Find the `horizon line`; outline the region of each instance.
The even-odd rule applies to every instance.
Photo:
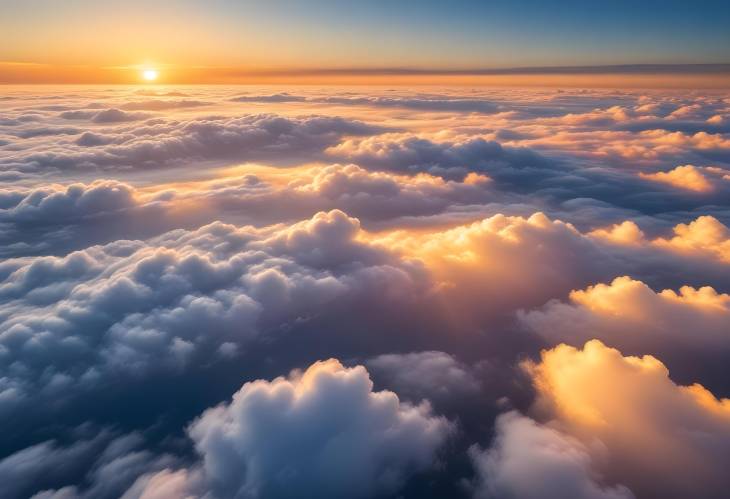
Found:
[[[665,63],[586,65],[449,68],[407,67],[363,67],[281,68],[218,66],[177,66],[160,63],[161,83],[172,84],[292,83],[289,79],[298,79],[302,82],[323,84],[329,81],[336,83],[359,83],[361,79],[370,82],[385,78],[395,78],[392,83],[414,83],[416,79],[428,84],[429,77],[433,83],[447,83],[453,80],[468,83],[469,78],[487,82],[492,80],[498,84],[509,84],[510,77],[518,84],[535,85],[531,78],[543,76],[559,85],[571,85],[564,77],[576,77],[575,83],[582,85],[592,82],[613,84],[618,79],[625,78],[639,84],[679,86],[684,83],[690,86],[707,84],[711,87],[730,88],[730,63]],[[139,84],[139,66],[58,65],[39,63],[0,61],[0,84]],[[671,76],[675,81],[662,81],[655,78]]]

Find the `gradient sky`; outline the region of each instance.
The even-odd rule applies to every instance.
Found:
[[[0,2],[0,32],[4,33],[0,53],[1,62],[91,66],[130,66],[148,63],[173,66],[237,67],[247,69],[369,68],[400,67],[437,69],[659,63],[664,64],[727,63],[730,44],[730,3],[722,1],[644,1],[586,2],[580,1],[546,2],[531,0],[489,2],[460,0],[447,2],[405,0],[397,2],[378,0],[366,2],[319,0],[303,2],[293,0],[251,1],[214,0],[205,2],[190,0],[131,1],[117,2],[31,0]]]

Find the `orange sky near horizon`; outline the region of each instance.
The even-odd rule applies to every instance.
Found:
[[[577,0],[566,1],[559,6],[541,2],[485,2],[458,0],[449,3],[422,1],[386,1],[358,2],[274,0],[265,2],[241,0],[158,0],[154,2],[131,0],[123,2],[28,0],[4,3],[0,9],[0,84],[66,84],[138,84],[143,68],[159,70],[158,84],[333,84],[549,86],[584,87],[730,88],[730,62],[726,56],[730,40],[725,29],[730,11],[721,5],[707,7],[707,13],[677,0],[673,8],[656,9],[641,2],[620,1],[609,5],[588,5]]]
[[[503,74],[469,74],[468,70],[451,74],[440,71],[416,70],[410,75],[407,70],[313,69],[302,69],[178,66],[145,62],[135,66],[101,67],[93,66],[0,62],[0,84],[265,84],[400,85],[466,85],[489,86],[537,86],[631,88],[730,88],[730,73],[647,73],[611,72],[611,68],[606,68],[606,73],[553,73],[515,74],[508,70]],[[142,74],[145,69],[154,69],[160,73],[156,82],[145,81]]]

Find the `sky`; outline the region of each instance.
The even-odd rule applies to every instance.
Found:
[[[294,73],[329,70],[373,71],[400,68],[436,71],[536,67],[647,64],[727,64],[730,39],[726,26],[730,23],[730,9],[726,2],[626,1],[589,3],[577,1],[550,2],[530,1],[499,2],[473,1],[437,2],[433,1],[365,2],[322,0],[302,2],[292,0],[256,1],[211,1],[178,0],[112,2],[32,0],[25,2],[0,2],[3,42],[0,52],[5,82],[133,82],[129,69],[150,64],[168,69],[168,83],[244,82],[263,72]],[[18,64],[42,65],[35,68]]]
[[[135,2],[0,2],[0,268],[0,499],[727,499],[730,479],[730,73],[726,6],[720,3],[626,2]]]

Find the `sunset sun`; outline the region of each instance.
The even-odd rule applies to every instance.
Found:
[[[158,71],[154,69],[147,69],[142,72],[142,78],[146,81],[151,82],[157,80],[158,76]]]

